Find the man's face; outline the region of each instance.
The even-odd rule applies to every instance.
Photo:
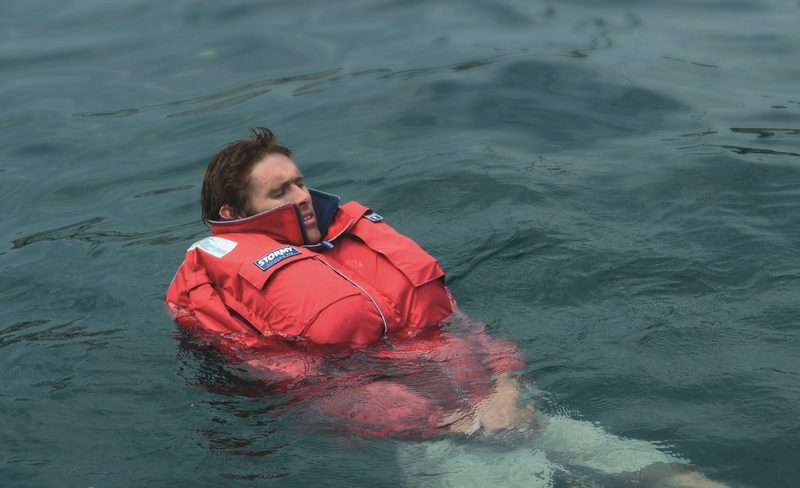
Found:
[[[302,216],[302,223],[310,243],[318,243],[322,237],[317,222],[309,190],[305,185],[303,175],[291,159],[278,153],[268,155],[254,166],[251,171],[248,186],[250,211],[254,214],[260,213],[288,203],[296,204],[299,208]]]

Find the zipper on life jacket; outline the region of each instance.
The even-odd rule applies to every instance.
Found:
[[[348,222],[339,233],[329,239],[320,241],[320,243],[314,244],[303,245],[303,247],[313,249],[321,246],[326,249],[330,249],[334,247],[333,241],[337,239],[342,235],[349,230],[355,219],[351,218]]]
[[[385,340],[388,336],[388,324],[384,315],[375,299],[361,286],[342,272],[333,266],[320,256],[314,257],[320,261],[344,279],[356,287],[372,302],[379,314],[382,320],[384,330],[382,335]]]

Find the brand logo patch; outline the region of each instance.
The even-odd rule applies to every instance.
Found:
[[[382,216],[374,212],[370,212],[370,213],[364,215],[364,219],[365,218],[375,223],[383,221],[384,219]]]
[[[255,262],[255,265],[263,271],[267,270],[271,267],[285,259],[293,256],[301,254],[301,252],[292,246],[286,246],[270,252]]]

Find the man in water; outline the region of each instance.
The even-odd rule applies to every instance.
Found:
[[[210,225],[212,235],[192,245],[167,292],[167,302],[178,323],[229,356],[288,389],[322,378],[335,386],[305,389],[318,412],[346,420],[350,428],[368,434],[433,439],[446,433],[490,437],[505,432],[532,432],[542,440],[558,431],[556,418],[536,423],[532,404],[519,405],[519,384],[513,374],[522,364],[512,343],[490,338],[483,328],[458,314],[437,261],[410,239],[391,228],[380,215],[355,201],[340,205],[338,197],[308,188],[287,147],[280,145],[269,128],[255,128],[251,137],[228,143],[211,159],[203,178],[201,200],[203,220]],[[682,466],[657,470],[661,486],[719,486],[654,448],[641,462],[621,461],[581,464],[610,474],[639,470],[647,465]],[[619,438],[594,436],[602,442]],[[421,456],[437,457],[428,451]]]

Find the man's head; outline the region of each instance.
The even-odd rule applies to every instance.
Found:
[[[303,175],[291,159],[291,151],[278,143],[273,133],[268,128],[256,127],[250,137],[226,144],[210,161],[203,177],[201,199],[203,220],[226,220],[248,217],[290,203],[298,206],[309,243],[316,243],[321,239],[309,191],[304,183]]]

